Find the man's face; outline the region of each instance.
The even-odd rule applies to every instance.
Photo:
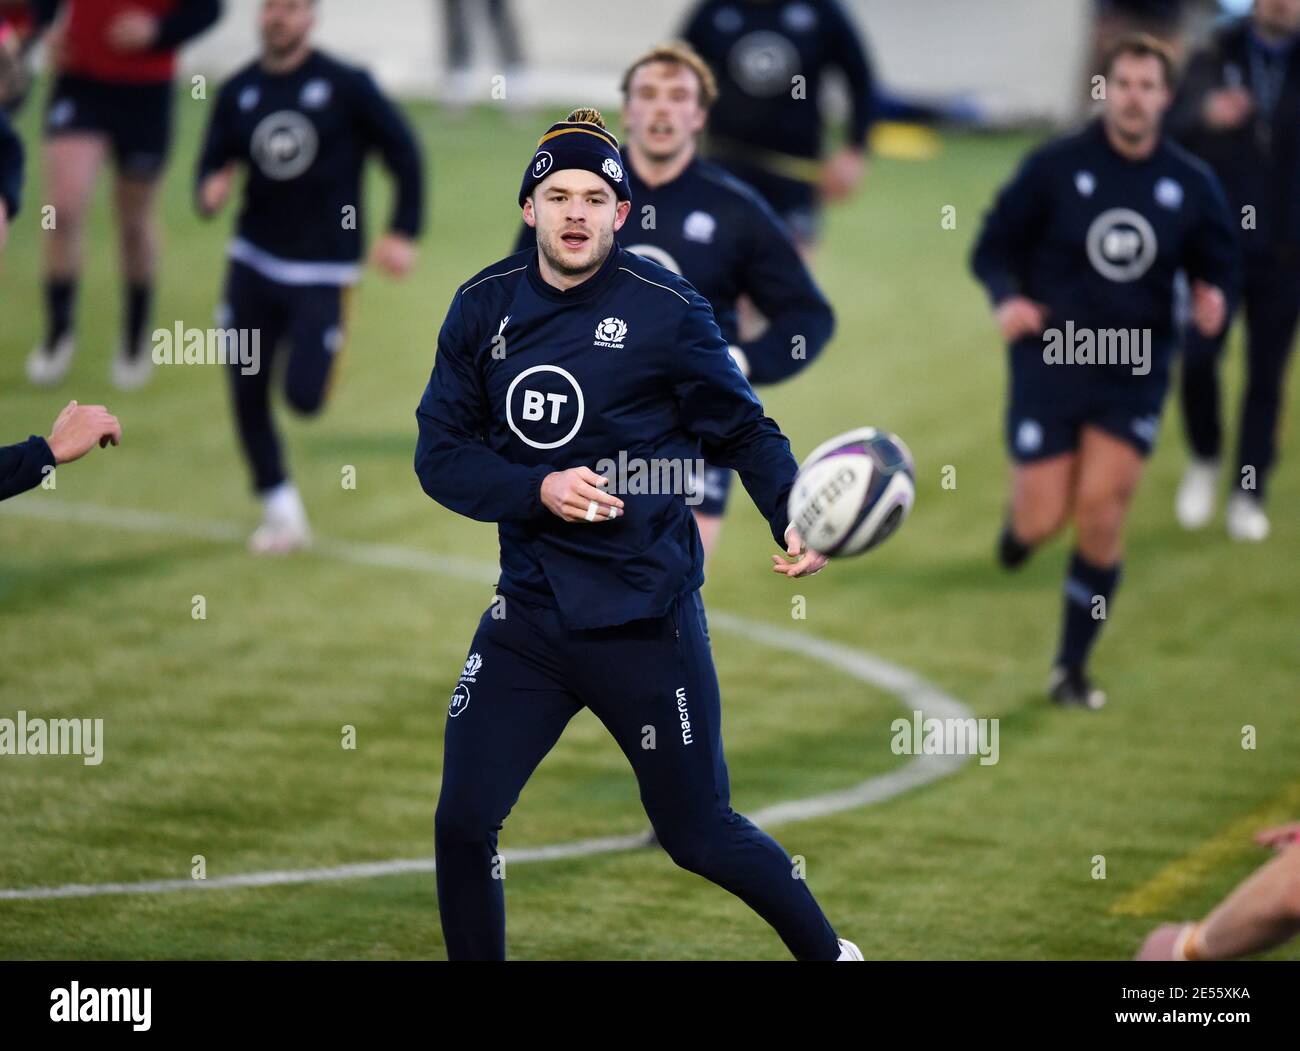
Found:
[[[566,169],[553,172],[536,187],[524,206],[524,221],[535,228],[538,249],[557,272],[571,277],[596,271],[612,249],[615,232],[623,226],[631,203],[618,200],[608,183],[594,173],[579,169]]]
[[[655,162],[672,160],[691,144],[704,125],[708,113],[699,104],[700,84],[694,72],[681,63],[650,62],[637,69],[629,85],[623,112],[623,119],[629,141]]]
[[[1106,81],[1105,121],[1122,138],[1133,141],[1144,139],[1157,131],[1162,117],[1170,102],[1170,91],[1165,82],[1162,63],[1156,56],[1124,54],[1116,58]]]
[[[1300,0],[1256,0],[1254,8],[1254,20],[1264,31],[1280,36],[1287,36],[1300,32]]]
[[[260,23],[262,39],[266,51],[273,55],[283,55],[294,51],[305,42],[313,27],[315,14],[312,0],[264,0]]]

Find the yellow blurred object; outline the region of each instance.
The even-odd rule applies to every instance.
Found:
[[[875,155],[897,160],[931,160],[938,156],[942,149],[941,137],[932,129],[923,125],[884,121],[873,126],[870,136],[870,150]]]

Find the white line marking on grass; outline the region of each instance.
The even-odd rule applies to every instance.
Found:
[[[816,661],[896,696],[908,711],[917,710],[941,719],[973,719],[973,713],[961,702],[907,670],[854,647],[710,609],[708,626]],[[435,871],[433,858],[403,859],[294,870],[277,870],[216,877],[204,880],[181,879],[0,889],[0,900],[24,900],[229,889],[323,882]],[[970,757],[959,755],[917,755],[904,766],[835,792],[770,805],[746,815],[757,825],[768,828],[830,815],[880,802],[953,773]],[[130,532],[167,535],[221,543],[244,542],[245,531],[235,524],[167,514],[29,498],[2,505],[0,515],[98,526]],[[500,572],[495,564],[465,559],[451,559],[400,546],[319,539],[310,554],[353,564],[426,573],[491,585]],[[634,850],[648,844],[647,832],[502,851],[507,864],[537,862]]]

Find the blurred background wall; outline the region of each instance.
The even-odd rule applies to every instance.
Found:
[[[865,35],[879,75],[891,91],[922,99],[965,95],[996,123],[1029,119],[1067,120],[1077,111],[1089,36],[1092,0],[843,0]],[[590,101],[605,107],[615,101],[618,75],[628,60],[650,44],[674,36],[693,0],[513,0],[528,71],[519,87],[524,99],[509,100],[515,78],[507,78],[507,100],[564,106]],[[321,0],[320,41],[325,48],[369,66],[386,86],[400,94],[433,97],[447,85],[442,0]],[[226,0],[227,12],[218,28],[185,53],[188,68],[224,75],[254,55],[257,0]],[[485,4],[469,0],[479,23],[477,54],[471,77],[486,102],[493,75],[504,72],[483,22]]]

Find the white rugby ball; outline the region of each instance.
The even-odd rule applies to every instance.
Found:
[[[808,546],[832,558],[858,555],[883,542],[898,529],[910,512],[915,498],[915,479],[913,459],[905,443],[895,435],[866,426],[840,435],[818,446],[803,462],[788,499],[788,518]]]

